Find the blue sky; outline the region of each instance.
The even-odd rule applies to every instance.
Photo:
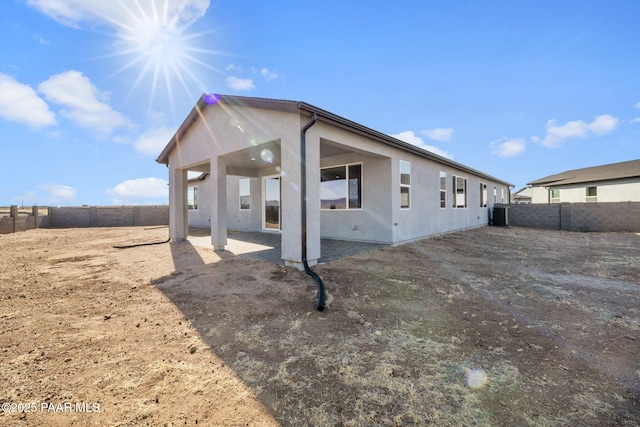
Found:
[[[640,2],[634,0],[582,1],[343,1],[155,0],[89,0],[3,0],[0,9],[0,151],[3,179],[0,188],[0,205],[101,205],[167,202],[167,169],[154,160],[203,92],[300,100],[428,149],[522,187],[527,182],[565,170],[640,158]]]

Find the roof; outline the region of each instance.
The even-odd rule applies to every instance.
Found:
[[[302,114],[311,116],[315,113],[319,121],[323,121],[380,142],[454,168],[499,183],[510,186],[515,185],[484,173],[436,154],[367,127],[304,102],[298,101],[225,95],[211,95],[203,94],[156,160],[159,163],[168,165],[170,154],[176,146],[209,105],[223,104],[265,109]]]
[[[572,170],[549,176],[528,183],[528,185],[537,186],[556,186],[602,181],[610,181],[640,177],[640,159],[597,166]]]
[[[524,187],[514,193],[514,197],[517,198],[531,198],[532,196],[532,189],[529,187]]]

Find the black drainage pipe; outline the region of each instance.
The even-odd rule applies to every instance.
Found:
[[[315,111],[311,119],[301,130],[300,145],[301,167],[301,225],[302,261],[306,274],[310,275],[317,283],[318,291],[318,296],[317,311],[324,311],[326,295],[323,282],[319,275],[309,267],[307,259],[307,210],[306,195],[307,191],[306,174],[306,131],[316,123],[317,119],[317,114]]]

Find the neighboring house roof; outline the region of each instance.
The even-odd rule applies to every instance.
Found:
[[[531,198],[532,196],[532,191],[531,187],[525,187],[521,189],[514,193],[514,197],[517,198]]]
[[[298,101],[224,95],[202,95],[180,127],[156,160],[159,163],[168,165],[169,155],[195,122],[203,113],[209,104],[205,101],[205,97],[213,98],[215,104],[219,103],[254,108],[258,108],[310,115],[316,112],[318,120],[327,122],[334,125],[365,136],[377,141],[440,163],[504,185],[513,186],[512,184],[423,149],[339,116],[304,102]]]
[[[201,174],[196,177],[195,177],[188,179],[188,183],[194,183],[205,180],[209,174],[210,173],[201,173]]]
[[[563,185],[616,180],[634,178],[640,177],[640,159],[628,161],[572,170],[549,176],[531,182],[526,185],[539,186],[558,186]]]

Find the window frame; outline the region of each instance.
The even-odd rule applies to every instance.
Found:
[[[480,207],[483,208],[487,207],[487,196],[488,198],[487,189],[487,185],[484,183],[480,182]]]
[[[332,211],[363,210],[364,206],[363,201],[363,196],[364,192],[363,187],[363,181],[364,169],[363,162],[355,162],[351,163],[346,163],[323,167],[320,168],[320,189],[319,193],[320,203],[320,211]],[[340,209],[322,208],[322,170],[330,169],[344,167],[345,169],[345,208]],[[359,186],[359,207],[351,207],[351,201],[349,192],[350,178],[350,166],[360,166],[360,174],[358,182]]]
[[[456,209],[463,209],[468,208],[468,182],[467,178],[457,175],[453,175],[453,199],[452,207]],[[458,179],[462,179],[463,187],[464,205],[461,206],[457,204],[458,200]]]
[[[411,162],[403,160],[399,160],[399,167],[400,189],[400,210],[411,210]],[[403,164],[408,165],[409,171],[407,175],[409,180],[407,185],[402,183],[403,168]],[[403,207],[402,203],[402,199],[403,189],[407,189],[408,199],[408,205]]]
[[[550,203],[560,203],[561,193],[560,194],[560,189],[549,189],[549,193]],[[554,198],[554,194],[555,192],[557,196],[555,197]]]
[[[447,205],[447,173],[444,171],[440,171],[439,176],[440,182],[439,180],[440,194],[440,208],[442,209],[446,209]],[[444,184],[444,189],[443,186],[443,182]]]
[[[242,211],[247,211],[251,210],[251,179],[249,178],[240,178],[238,182],[239,182],[239,210]],[[243,195],[242,190],[242,182],[247,180],[248,184],[248,193]],[[242,199],[244,197],[248,197],[248,206],[245,208],[243,208]]]
[[[198,209],[198,187],[197,185],[195,186],[188,186],[187,191],[187,207],[188,211],[197,211]],[[193,204],[190,204],[189,201],[190,197],[190,193],[193,193]]]
[[[598,192],[598,187],[596,186],[589,186],[585,187],[585,201],[588,202],[597,202]],[[588,194],[591,192],[588,190],[594,190],[594,194]]]

